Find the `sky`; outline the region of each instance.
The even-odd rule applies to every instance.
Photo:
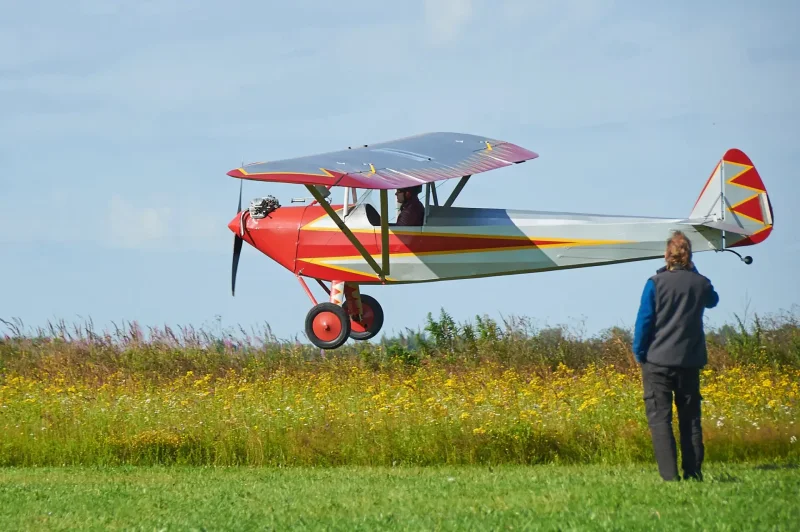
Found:
[[[72,2],[0,1],[0,319],[19,318],[28,329],[59,320],[77,324],[90,318],[98,329],[134,319],[144,326],[269,326],[280,338],[303,340],[304,318],[311,304],[293,274],[245,244],[234,298],[229,290],[233,237],[226,225],[235,214],[240,182],[225,173],[245,162],[290,158],[432,131],[456,131],[507,140],[539,153],[539,159],[473,177],[459,198],[457,205],[650,216],[686,217],[715,164],[728,148],[738,147],[750,156],[769,191],[776,227],[767,242],[746,250],[755,261],[748,267],[730,253],[701,253],[695,262],[721,295],[720,305],[707,313],[711,325],[733,321],[734,314],[777,313],[800,305],[796,272],[800,271],[799,214],[800,107],[797,96],[800,83],[800,4],[793,2],[694,1],[532,0],[275,1],[79,0]],[[386,335],[424,326],[425,315],[443,307],[461,323],[483,314],[494,318],[526,316],[541,327],[563,325],[590,335],[612,326],[633,327],[644,281],[662,264],[656,261],[485,279],[364,288],[384,306]],[[294,185],[244,183],[244,199],[274,194],[283,204],[307,191]],[[448,194],[455,182],[443,184],[439,196]]]

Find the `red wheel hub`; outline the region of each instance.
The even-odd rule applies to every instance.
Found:
[[[327,342],[333,341],[338,337],[342,330],[343,326],[338,316],[332,312],[328,311],[318,313],[313,319],[312,328],[315,336],[321,340]]]
[[[374,314],[372,308],[367,304],[362,302],[362,318],[360,322],[355,320],[356,319],[351,318],[351,330],[360,333],[367,332],[370,328],[374,322]]]

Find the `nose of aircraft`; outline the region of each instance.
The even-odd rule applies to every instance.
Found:
[[[241,224],[241,220],[240,213],[236,213],[238,214],[229,222],[228,226],[231,231],[238,235],[240,234]]]

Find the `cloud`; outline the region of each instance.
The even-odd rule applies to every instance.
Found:
[[[219,252],[228,252],[231,236],[227,224],[232,217],[231,213],[218,214],[198,205],[201,200],[183,202],[179,205],[144,205],[115,192],[106,202],[106,210],[98,217],[94,208],[89,206],[95,200],[55,189],[42,192],[38,208],[32,211],[26,204],[9,204],[0,209],[0,244],[32,243],[61,244],[90,243],[94,246],[120,249]]]
[[[107,216],[105,221],[107,228],[103,244],[109,247],[142,250],[196,251],[215,252],[228,251],[228,246],[231,235],[227,225],[232,215],[213,213],[194,206],[192,201],[183,202],[179,205],[169,206],[146,206],[138,205],[119,194],[113,194],[108,204]]]
[[[96,241],[98,237],[96,227],[97,221],[91,201],[86,195],[57,186],[48,186],[39,181],[32,181],[27,188],[13,182],[10,187],[12,194],[0,199],[0,244],[47,243],[61,244]],[[5,189],[10,188],[4,183]]]
[[[233,237],[227,225],[233,215],[225,215],[217,216],[208,212],[191,210],[182,214],[175,224],[174,232],[171,231],[170,248],[176,248],[198,250],[213,252],[229,252],[229,247]]]
[[[83,14],[92,16],[103,15],[118,16],[122,15],[146,17],[154,17],[174,14],[185,8],[179,0],[140,0],[136,2],[129,2],[122,0],[80,0],[77,7]]]
[[[697,8],[651,12],[586,0],[521,2],[510,0],[478,14],[482,23],[471,29],[467,51],[472,61],[495,85],[490,91],[496,106],[492,109],[507,124],[509,120],[529,126],[577,128],[606,123],[627,123],[643,120],[654,121],[692,114],[720,117],[736,113],[737,117],[798,109],[792,90],[800,79],[789,61],[793,58],[782,53],[783,63],[754,63],[747,54],[754,40],[732,30],[743,16],[740,10],[718,12]],[[785,41],[775,37],[781,24],[761,11],[751,17],[759,45],[766,48]],[[442,65],[441,76],[456,70],[456,66]],[[691,14],[692,24],[684,23]],[[501,24],[505,31],[496,31]],[[490,42],[492,46],[476,45]]]
[[[119,195],[114,193],[109,203],[107,224],[108,222],[109,239],[108,244],[112,247],[130,248],[139,249],[163,246],[168,235],[168,229],[170,225],[171,212],[169,208],[138,207],[132,204]]]
[[[439,44],[452,41],[458,36],[461,29],[469,22],[473,14],[473,5],[472,0],[424,0],[424,8],[425,20],[432,42]]]
[[[798,110],[792,90],[799,81],[790,39],[774,15],[760,11],[742,13],[742,8],[721,11],[698,7],[652,9],[595,0],[424,0],[422,22],[417,8],[404,19],[403,12],[364,16],[364,6],[314,16],[295,27],[289,22],[302,19],[296,11],[278,13],[269,32],[219,32],[205,19],[197,32],[196,9],[179,12],[193,23],[176,26],[184,33],[159,32],[151,23],[123,28],[115,36],[83,31],[72,34],[58,25],[45,25],[39,33],[52,40],[37,51],[24,48],[25,34],[18,30],[15,51],[28,53],[37,66],[5,79],[0,95],[13,105],[0,118],[0,136],[5,129],[17,139],[75,135],[143,139],[185,137],[185,131],[221,139],[274,138],[308,138],[308,131],[325,129],[334,121],[357,125],[357,139],[409,133],[420,128],[495,126],[571,128],[645,120],[656,121],[682,115],[737,116]],[[748,14],[756,41],[730,30]],[[83,0],[84,9],[118,9],[126,3]],[[127,35],[140,28],[147,31],[135,47]],[[137,12],[165,7],[152,2],[137,4]],[[55,44],[64,40],[68,54]],[[418,37],[422,25],[428,39]],[[427,47],[457,42],[458,46]]]

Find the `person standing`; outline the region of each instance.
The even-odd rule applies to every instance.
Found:
[[[666,265],[646,282],[637,315],[633,345],[634,357],[641,366],[645,408],[655,456],[661,477],[667,481],[678,480],[677,453],[672,422],[672,402],[677,408],[684,479],[702,480],[701,470],[704,457],[704,448],[701,419],[700,371],[707,363],[707,353],[703,323],[704,310],[718,305],[719,297],[709,279],[700,274],[692,262],[691,243],[683,232],[677,231],[667,241],[665,256]]]

